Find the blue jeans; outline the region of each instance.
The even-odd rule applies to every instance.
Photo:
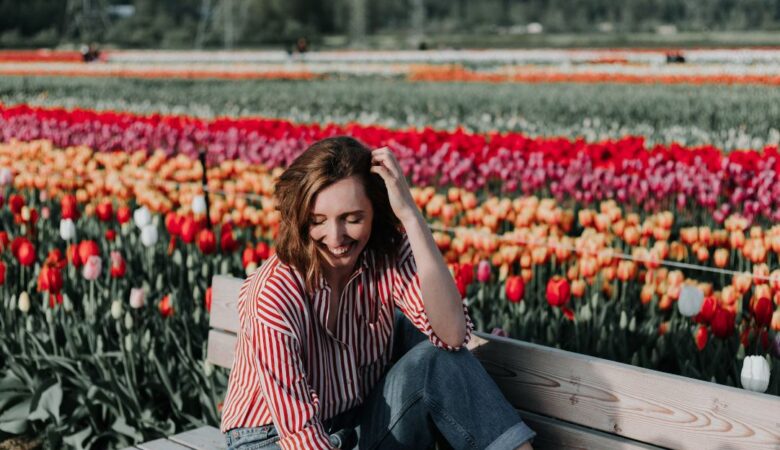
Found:
[[[434,442],[445,439],[454,450],[467,449],[512,450],[533,438],[536,434],[522,420],[475,357],[467,349],[451,352],[435,348],[400,312],[396,311],[392,364],[361,405],[338,415],[324,422],[325,429],[331,433],[331,444],[339,448],[339,441],[348,443],[344,448],[350,448],[349,441],[357,441],[360,450],[422,449],[433,447]],[[227,450],[277,450],[279,437],[273,424],[259,427],[233,429],[226,433]]]

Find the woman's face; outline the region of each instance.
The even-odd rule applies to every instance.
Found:
[[[324,268],[339,271],[351,271],[354,267],[360,254],[369,240],[372,227],[373,209],[362,182],[358,177],[350,177],[338,181],[322,190],[316,195],[310,218],[310,236],[329,267]]]

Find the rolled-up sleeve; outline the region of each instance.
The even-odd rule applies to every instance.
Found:
[[[329,438],[319,418],[319,398],[308,382],[301,358],[301,349],[297,338],[278,324],[269,324],[256,318],[254,325],[255,329],[253,348],[258,349],[257,362],[262,391],[274,423],[280,437],[279,445],[284,449],[331,449]]]
[[[458,350],[470,341],[474,326],[469,314],[465,299],[461,300],[466,326],[466,334],[463,342],[457,346],[451,346],[440,339],[432,328],[424,308],[422,293],[416,263],[407,237],[404,235],[394,269],[393,296],[394,303],[415,326],[429,338],[433,345],[440,348],[452,351]]]

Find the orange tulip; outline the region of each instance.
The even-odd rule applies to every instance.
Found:
[[[728,264],[729,260],[729,251],[724,248],[718,248],[714,254],[714,262],[716,267],[720,268],[724,268]]]
[[[586,288],[586,284],[584,280],[580,279],[572,280],[571,287],[571,294],[575,297],[580,298],[584,295]]]
[[[743,294],[747,292],[750,288],[752,283],[752,276],[748,273],[741,273],[733,277],[733,286],[738,290],[739,294]]]

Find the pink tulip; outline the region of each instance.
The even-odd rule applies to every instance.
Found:
[[[92,281],[96,280],[100,276],[101,270],[101,259],[99,256],[91,255],[88,259],[82,270],[82,273],[85,279]]]
[[[479,282],[485,283],[490,280],[491,272],[491,268],[490,263],[486,260],[481,260],[479,263],[477,273],[477,278]]]
[[[145,291],[141,288],[132,288],[130,293],[129,302],[130,306],[135,309],[142,308],[145,304]]]

